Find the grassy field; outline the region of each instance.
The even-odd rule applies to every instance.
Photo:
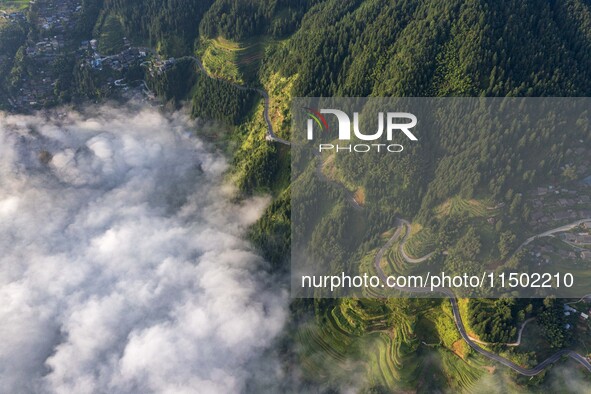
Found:
[[[469,299],[465,298],[458,299],[458,305],[467,334],[476,339],[480,339],[479,335],[475,333],[471,326],[469,316],[470,314],[468,305]],[[483,302],[487,302],[484,299]]]
[[[243,42],[235,42],[219,37],[214,39],[202,39],[198,53],[202,60],[204,66],[209,73],[214,76],[223,78],[241,84],[250,84],[257,83],[258,79],[257,75],[264,52],[265,46],[269,43],[269,39],[262,37],[253,38]]]
[[[0,0],[0,10],[7,11],[13,11],[22,10],[28,7],[29,3],[29,0]]]
[[[20,11],[23,11],[27,9],[29,5],[29,0],[22,0],[12,1],[4,0],[0,0],[0,11],[3,11],[9,13]],[[0,21],[0,25],[8,22],[3,17]]]
[[[297,78],[297,74],[290,77],[285,77],[278,73],[274,73],[269,76],[267,80],[262,81],[264,88],[268,93],[270,98],[270,104],[269,113],[274,129],[278,135],[288,140],[291,139],[289,132],[291,128],[291,108],[293,86]]]
[[[100,30],[100,35],[98,39],[98,48],[100,53],[104,55],[112,55],[118,53],[124,49],[123,37],[125,36],[123,26],[118,18],[112,15],[110,15],[105,18]]]

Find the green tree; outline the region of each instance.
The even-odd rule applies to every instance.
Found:
[[[515,245],[516,237],[511,231],[506,231],[501,233],[498,245],[498,248],[500,253],[501,259],[507,258],[513,250]]]

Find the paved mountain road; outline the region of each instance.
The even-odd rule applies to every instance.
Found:
[[[506,366],[519,373],[526,376],[534,376],[542,372],[545,368],[559,360],[563,357],[569,357],[578,362],[591,372],[591,363],[583,356],[571,350],[560,350],[533,368],[525,368],[499,355],[486,350],[479,346],[467,333],[461,316],[457,299],[452,290],[447,288],[442,288],[437,291],[445,296],[450,300],[454,317],[454,321],[461,336],[468,345],[475,351],[480,354],[501,364]],[[382,269],[380,263],[386,251],[391,247],[402,231],[402,226],[406,226],[410,224],[404,220],[400,220],[400,224],[397,228],[394,234],[378,252],[374,259],[374,266],[381,280],[386,283],[387,276]],[[408,292],[421,293],[429,293],[432,291],[428,288],[414,287],[396,287],[397,290]],[[405,236],[401,243],[400,248],[402,249],[406,238]]]
[[[432,252],[422,257],[418,258],[413,258],[407,255],[405,251],[403,246],[407,239],[410,234],[411,226],[410,222],[407,221],[403,219],[399,220],[406,226],[407,230],[402,240],[401,239],[401,244],[400,251],[404,259],[409,263],[415,264],[423,262],[427,260],[432,256],[436,253]]]
[[[238,89],[244,91],[255,91],[264,98],[264,118],[268,128],[266,134],[266,139],[269,141],[273,141],[287,145],[291,145],[290,142],[277,136],[274,131],[270,118],[269,112],[270,104],[270,99],[268,94],[265,90],[258,88],[241,85],[237,83],[229,81],[223,78],[217,78],[209,74],[198,57],[194,56],[189,56],[197,65],[200,71],[208,77],[212,79],[221,80],[231,84]]]
[[[438,291],[447,296],[451,303],[456,326],[460,334],[472,349],[486,357],[502,364],[525,376],[534,376],[540,373],[548,366],[554,363],[563,357],[568,356],[583,365],[591,373],[591,365],[585,357],[571,350],[562,350],[557,352],[531,369],[522,367],[505,358],[484,349],[477,344],[466,332],[459,309],[457,299],[451,289],[444,288]],[[199,69],[209,78],[223,80],[242,90],[254,90],[264,98],[264,117],[268,127],[265,139],[288,145],[292,145],[289,141],[282,139],[275,134],[269,115],[270,100],[267,92],[262,89],[242,85],[209,75],[199,58],[193,56],[189,57],[196,62]],[[381,268],[380,263],[384,254],[392,245],[399,236],[403,225],[407,227],[407,232],[401,241],[400,250],[403,257],[407,262],[415,264],[427,260],[434,253],[418,258],[412,258],[406,254],[403,247],[410,230],[410,222],[401,219],[401,224],[390,239],[378,252],[374,260],[374,264],[379,277],[385,282],[387,277]],[[520,250],[527,244],[540,237],[549,236],[557,232],[566,231],[583,223],[591,221],[591,219],[583,219],[565,226],[539,234],[530,238],[520,245],[516,252]],[[424,293],[432,291],[428,288],[396,288],[402,291]],[[353,199],[356,208],[361,209],[357,202]],[[518,341],[521,339],[521,329]]]
[[[492,343],[479,340],[474,338],[470,336],[470,339],[479,344],[484,345],[503,345],[512,347],[516,347],[520,345],[521,343],[522,335],[523,331],[527,325],[529,323],[534,320],[536,319],[532,317],[524,321],[520,328],[519,332],[518,333],[518,338],[516,342],[508,343]]]
[[[529,238],[525,241],[517,248],[513,254],[514,255],[517,253],[527,245],[535,240],[540,238],[552,236],[556,233],[568,231],[582,224],[587,223],[591,223],[591,218],[584,218],[586,219],[581,219],[571,223],[555,228],[533,236]]]

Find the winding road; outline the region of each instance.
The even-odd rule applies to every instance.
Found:
[[[591,223],[591,218],[584,218],[586,219],[581,219],[571,223],[555,228],[539,234],[533,236],[525,240],[515,251],[512,256],[516,254],[526,246],[537,239],[545,237],[551,236],[556,233],[568,231],[585,223]]]
[[[425,261],[435,254],[435,251],[428,254],[422,257],[418,258],[413,258],[407,255],[405,251],[403,246],[407,239],[410,234],[411,228],[411,223],[401,218],[400,220],[407,230],[402,240],[401,239],[401,244],[400,251],[402,255],[406,262],[414,264],[417,264]]]
[[[525,368],[513,362],[508,359],[484,349],[471,338],[466,331],[460,312],[457,298],[451,289],[447,288],[439,288],[438,292],[445,295],[450,301],[456,326],[462,338],[473,350],[480,354],[501,364],[506,366],[519,373],[526,376],[534,376],[540,373],[547,367],[555,363],[563,357],[569,357],[578,362],[591,372],[591,364],[585,357],[574,351],[565,349],[557,352],[543,361],[533,368]],[[399,224],[394,234],[377,253],[374,259],[374,266],[379,277],[386,284],[387,276],[382,269],[380,263],[385,253],[393,244],[400,235],[403,226],[408,226],[410,222],[403,220],[399,220]],[[418,287],[396,287],[397,290],[408,292],[423,293],[431,293],[430,288]],[[404,237],[400,246],[402,251],[406,237]]]
[[[197,65],[200,71],[210,79],[219,80],[223,81],[232,85],[238,89],[244,91],[254,91],[263,97],[264,101],[264,115],[265,121],[267,125],[266,140],[270,141],[274,141],[286,145],[291,145],[290,142],[277,136],[274,131],[273,128],[269,113],[270,103],[270,99],[268,94],[265,90],[258,88],[241,85],[237,83],[229,81],[223,78],[217,78],[209,74],[198,57],[194,56],[189,56],[188,58],[192,59]]]
[[[457,298],[451,289],[443,288],[437,291],[445,295],[450,301],[456,326],[461,336],[474,351],[511,369],[525,376],[534,376],[540,373],[547,367],[555,363],[563,357],[569,357],[578,362],[591,372],[591,363],[583,356],[571,350],[560,350],[531,369],[523,367],[499,355],[484,349],[472,338],[467,333],[460,312]],[[400,243],[400,251],[403,257],[407,262],[415,264],[428,260],[435,252],[431,253],[419,258],[413,258],[407,255],[404,249],[404,245],[410,232],[410,223],[402,218],[394,234],[378,252],[374,259],[374,265],[380,279],[385,283],[387,278],[380,265],[383,255],[393,244],[400,235],[403,226],[407,226],[407,231]],[[264,116],[267,126],[266,139],[290,146],[290,142],[277,136],[274,131],[269,115],[270,101],[268,93],[263,89],[245,86],[224,79],[211,76],[204,67],[200,59],[194,56],[190,56],[196,63],[200,71],[204,73],[208,78],[223,80],[241,90],[255,91],[264,98]],[[591,222],[591,219],[583,219],[529,238],[519,246],[515,253],[537,238],[549,236],[555,233],[567,231],[583,223]],[[405,292],[426,293],[432,292],[429,288],[409,287],[397,287],[397,289]],[[356,209],[362,209],[354,198],[350,197],[349,203]],[[324,181],[331,181],[323,175],[320,166],[316,169]],[[521,342],[521,336],[523,329],[528,321],[526,320],[520,330],[517,345]],[[513,344],[506,344],[513,347]]]
[[[492,343],[479,340],[470,336],[470,339],[479,344],[484,345],[503,345],[511,347],[516,347],[520,345],[521,343],[522,335],[523,331],[527,325],[527,324],[536,319],[533,317],[524,321],[520,328],[519,332],[518,333],[518,338],[516,342],[508,343]]]

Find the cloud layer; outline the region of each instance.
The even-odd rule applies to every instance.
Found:
[[[247,381],[262,371],[262,355],[282,329],[286,313],[286,295],[264,271],[264,262],[242,238],[244,229],[259,216],[268,202],[260,197],[238,204],[229,202],[232,190],[221,181],[227,165],[222,157],[207,150],[200,141],[187,135],[188,121],[179,114],[169,119],[151,109],[127,110],[104,107],[90,109],[83,114],[71,113],[52,116],[0,116],[0,321],[0,386],[7,392],[93,393],[100,392],[133,393],[235,393],[244,390]],[[263,372],[270,380],[280,373],[267,363]]]

